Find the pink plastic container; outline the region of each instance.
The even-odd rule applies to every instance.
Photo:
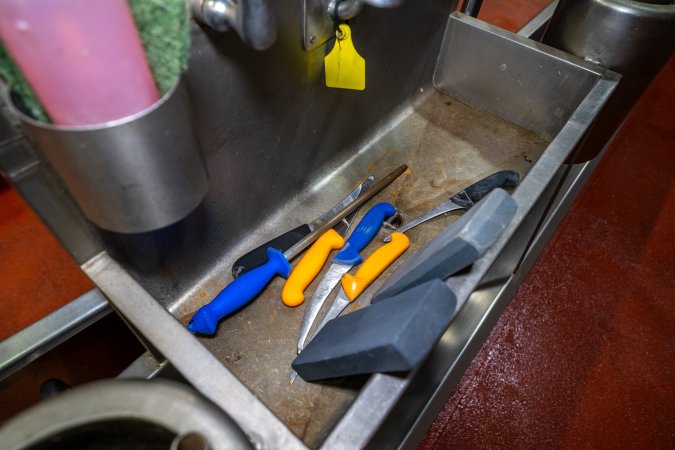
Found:
[[[0,0],[0,38],[24,74],[55,124],[64,125],[83,125],[98,124],[125,117],[147,108],[159,100],[159,93],[148,65],[135,23],[125,0]]]

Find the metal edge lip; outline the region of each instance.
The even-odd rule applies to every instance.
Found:
[[[516,34],[532,39],[536,39],[534,35],[538,32],[543,32],[543,28],[548,24],[559,2],[558,0],[553,0],[525,25],[518,30]],[[541,39],[537,38],[538,42]]]
[[[195,389],[225,412],[259,448],[272,448],[297,449],[308,448],[229,370],[224,366],[201,343],[114,260],[107,252],[103,251],[94,256],[80,267],[109,299],[119,312],[123,316],[152,344],[156,346],[157,351],[164,355],[171,354],[170,363],[186,380]],[[167,335],[173,336],[170,341],[161,339]]]
[[[419,440],[420,433],[414,431],[417,426],[430,426],[430,418],[424,415],[434,414],[432,404],[436,395],[443,392],[447,395],[454,384],[452,372],[457,369],[463,372],[469,364],[462,360],[463,356],[482,345],[480,328],[475,328],[467,340],[460,343],[456,349],[455,358],[444,374],[439,383],[435,386],[434,393],[427,399],[416,420],[402,439],[399,448],[414,448]],[[503,251],[516,230],[516,226],[512,223],[493,246],[488,251],[485,256],[477,261],[476,272],[450,278],[445,282],[453,289],[471,280],[476,281],[479,288],[483,277],[489,272],[492,267],[491,261]],[[586,98],[579,107],[583,105],[595,110],[596,114],[603,106],[616,87],[617,82],[600,79],[589,92]],[[502,292],[512,289],[512,281],[525,275],[515,273],[504,284],[499,287],[499,293],[489,306],[485,314],[481,318],[481,324],[488,320],[494,309],[499,309],[498,300]],[[574,133],[575,129],[581,134],[593,124],[587,121],[587,114],[572,115],[580,119],[565,132]],[[533,205],[529,192],[522,193],[513,196],[519,203],[526,202]],[[541,169],[537,175],[547,175],[551,181],[555,179],[555,173]],[[517,210],[518,220],[523,220],[531,209],[525,211]],[[406,389],[414,376],[410,373],[401,389]],[[475,293],[480,293],[480,288],[469,293],[466,297],[461,296],[466,300]],[[556,154],[551,156],[564,161],[567,156]],[[376,377],[387,377],[387,374],[377,374]],[[568,138],[564,137],[560,139],[568,143]],[[459,304],[457,314],[461,313]]]
[[[17,117],[20,121],[34,127],[46,129],[54,131],[75,132],[94,131],[107,129],[127,124],[150,114],[169,101],[169,100],[184,82],[184,73],[178,79],[171,89],[164,94],[158,101],[146,108],[137,112],[121,118],[97,124],[81,125],[56,125],[52,123],[47,123],[36,120],[30,117],[17,108],[10,96],[11,89],[8,84],[4,93],[5,103],[11,113]]]
[[[658,18],[666,20],[671,20],[675,19],[675,5],[657,4],[648,3],[630,0],[614,0],[610,1],[603,1],[602,3],[606,6],[618,12],[625,13],[632,15],[641,17]]]
[[[9,337],[0,343],[0,379],[4,379],[19,370],[50,350],[56,347],[87,327],[107,315],[112,309],[107,300],[99,290],[94,288],[46,316]]]

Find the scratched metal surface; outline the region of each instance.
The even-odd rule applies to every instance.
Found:
[[[344,191],[359,178],[372,174],[379,177],[399,164],[407,163],[410,170],[363,207],[358,218],[372,205],[381,201],[389,201],[404,212],[404,217],[411,218],[436,205],[467,185],[497,170],[515,168],[523,177],[549,143],[528,131],[427,88],[412,103],[401,107],[351,154],[357,155],[348,160],[335,162],[336,171],[327,180],[317,180],[315,192],[293,200],[274,216],[273,229],[292,228],[298,219],[298,209],[307,214],[317,214],[331,206],[332,199],[320,194],[332,189]],[[288,381],[299,329],[305,305],[290,309],[282,304],[280,294],[283,280],[277,277],[254,302],[220,323],[216,336],[211,338],[201,338],[201,342],[216,356],[295,433],[311,447],[317,447],[350,404],[367,378],[353,378],[320,383],[306,383],[300,378],[290,387]],[[416,227],[407,233],[411,241],[411,248],[363,293],[346,312],[366,306],[386,277],[404,260],[457,218],[455,214]],[[231,278],[228,268],[215,273],[177,309],[185,324],[198,308],[212,299]],[[308,298],[318,284],[323,271],[305,292]],[[363,252],[364,258],[379,246],[373,243]],[[382,230],[374,242],[381,241],[384,234]],[[232,263],[239,254],[230,251]],[[335,290],[326,305],[326,309],[336,294]],[[259,244],[266,239],[262,233]]]

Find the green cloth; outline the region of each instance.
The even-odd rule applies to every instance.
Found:
[[[185,0],[129,0],[129,5],[134,16],[150,67],[153,72],[156,83],[162,96],[174,86],[186,66],[189,46],[189,19],[187,7]]]
[[[164,95],[177,81],[186,66],[189,46],[189,17],[185,0],[127,0],[137,25],[150,67],[153,73],[160,95]],[[20,98],[25,110],[38,120],[46,122],[50,122],[39,100],[0,41],[0,76],[6,80],[15,95]]]
[[[52,122],[50,121],[39,100],[25,79],[23,75],[10,56],[0,41],[0,77],[4,79],[10,87],[14,95],[18,97],[22,103],[23,109],[33,117],[38,120],[44,122]]]

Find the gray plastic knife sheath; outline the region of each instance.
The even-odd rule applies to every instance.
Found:
[[[484,253],[503,231],[516,212],[517,205],[507,192],[501,189],[495,189],[432,241],[405,261],[386,281],[371,301],[376,302],[433,279],[444,279],[468,266]]]

